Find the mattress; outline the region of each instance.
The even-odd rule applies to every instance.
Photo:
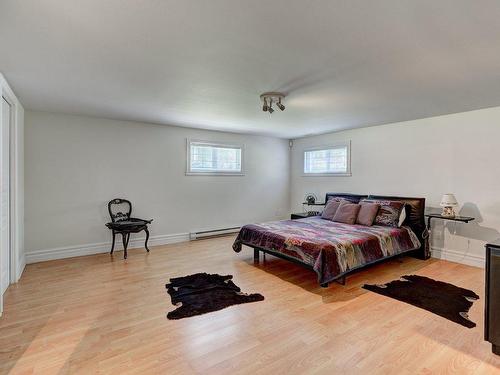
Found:
[[[421,244],[414,232],[408,227],[397,228],[377,225],[373,226],[352,225],[325,220],[318,216],[296,220],[275,221],[257,224],[250,224],[242,227],[233,245],[233,250],[237,252],[241,251],[243,245],[260,248],[272,253],[276,253],[311,267],[317,273],[319,282],[324,283],[335,279],[355,269],[382,259],[420,248]]]

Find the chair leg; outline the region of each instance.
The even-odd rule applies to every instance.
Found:
[[[145,247],[148,253],[150,251],[147,244],[148,244],[149,234],[149,230],[146,228],[144,229],[146,233],[145,246]]]
[[[127,253],[128,239],[130,235],[131,234],[122,233],[122,239],[124,250],[124,259],[127,259]]]
[[[110,253],[111,254],[113,254],[115,243],[115,237],[116,235],[114,231],[112,233],[112,247]]]

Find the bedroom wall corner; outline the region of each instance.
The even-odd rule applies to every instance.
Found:
[[[459,211],[460,215],[476,217],[474,221],[467,224],[449,221],[432,220],[431,245],[433,257],[484,268],[484,244],[500,237],[500,181],[498,151],[498,140],[500,136],[500,107],[485,109],[448,115],[332,133],[296,139],[292,153],[291,192],[291,203],[294,210],[301,210],[300,202],[306,192],[313,192],[322,198],[327,191],[353,193],[425,197],[428,209],[440,210],[439,204],[442,194],[450,192],[455,194],[460,204]],[[303,177],[303,148],[346,140],[351,140],[352,177]]]

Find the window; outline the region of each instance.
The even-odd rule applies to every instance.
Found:
[[[307,176],[351,176],[350,165],[350,142],[344,142],[335,145],[329,146],[311,148],[304,151],[304,174]]]
[[[194,141],[188,140],[187,145],[188,156],[187,175],[193,175],[197,174],[202,175],[243,175],[243,145],[233,145],[221,143],[216,143],[200,141]]]

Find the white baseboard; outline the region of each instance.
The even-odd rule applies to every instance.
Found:
[[[24,255],[21,260],[18,264],[17,274],[16,275],[16,282],[18,282],[21,277],[26,265],[26,258]]]
[[[449,249],[431,247],[431,253],[432,257],[453,262],[464,264],[481,268],[485,268],[485,257],[473,254],[467,254],[463,252]]]
[[[31,251],[25,254],[25,260],[26,264],[58,259],[89,255],[109,252],[111,248],[111,242],[105,242],[101,243],[96,243],[49,249]],[[173,234],[153,236],[150,237],[148,243],[148,247],[163,245],[180,242],[189,241],[189,233],[181,233],[177,234]],[[140,238],[131,239],[128,246],[129,249],[140,248],[144,247],[145,236]],[[123,250],[123,247],[121,243],[121,236],[117,235],[116,239],[115,250]]]

